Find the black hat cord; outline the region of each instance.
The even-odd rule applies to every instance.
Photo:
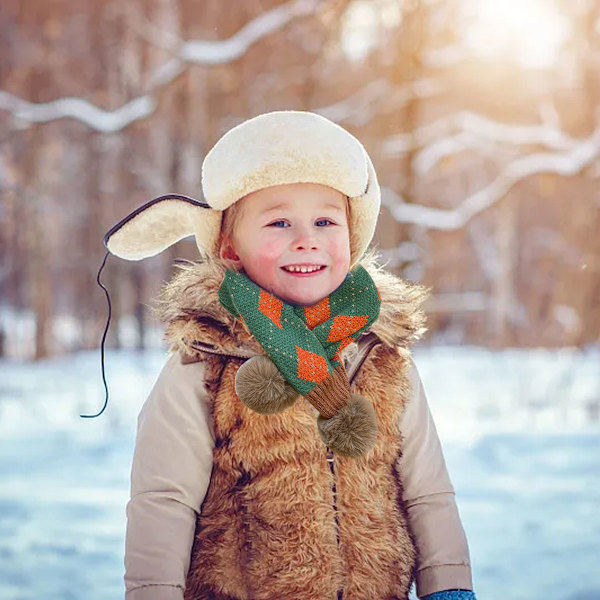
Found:
[[[174,200],[183,201],[188,203],[195,207],[210,208],[206,202],[197,200],[193,198],[179,194],[169,193],[153,199],[139,207],[116,224],[105,234],[103,242],[104,246],[108,248],[108,242],[110,238],[128,223],[149,208],[165,201]],[[100,416],[107,406],[108,400],[108,388],[105,376],[104,357],[104,346],[106,337],[109,327],[111,316],[111,303],[108,291],[100,281],[100,275],[105,265],[108,256],[111,252],[107,251],[97,276],[97,284],[104,290],[108,303],[108,318],[102,339],[101,348],[102,376],[106,394],[105,402],[103,407],[100,412],[94,415],[79,415],[83,418],[94,418]]]
[[[105,341],[109,327],[111,316],[111,303],[108,291],[100,281],[100,276],[110,252],[107,251],[102,264],[98,272],[96,281],[100,287],[104,290],[108,303],[108,317],[101,344],[101,352],[102,376],[105,389],[105,402],[100,412],[94,415],[79,415],[83,418],[95,418],[102,414],[107,406],[108,400],[108,388],[105,376],[104,357],[104,347]]]

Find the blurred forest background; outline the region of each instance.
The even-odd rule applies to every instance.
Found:
[[[101,0],[3,0],[0,6],[0,356],[31,360],[98,347],[109,309],[95,277],[106,252],[102,240],[109,228],[142,203],[170,191],[201,198],[201,162],[216,140],[231,127],[262,112],[281,109],[312,110],[330,118],[360,138],[372,157],[383,192],[382,210],[375,240],[390,270],[431,287],[428,343],[469,344],[491,347],[588,347],[600,340],[600,2],[593,0],[303,0],[279,1]],[[111,294],[113,315],[107,346],[114,348],[143,348],[160,344],[147,305],[171,273],[174,258],[197,259],[195,244],[189,238],[154,258],[132,264],[110,256],[101,277]]]
[[[160,325],[148,310],[178,258],[199,258],[192,237],[149,259],[133,263],[109,256],[100,278],[112,296],[112,317],[106,349],[111,401],[100,419],[89,419],[108,399],[100,375],[100,345],[108,314],[107,298],[95,279],[106,254],[102,239],[108,230],[137,207],[170,191],[201,199],[201,163],[221,134],[246,119],[274,109],[313,110],[357,135],[372,157],[382,189],[382,209],[374,241],[388,269],[433,289],[427,307],[430,331],[414,352],[442,444],[469,543],[476,595],[489,600],[588,600],[600,598],[597,539],[600,532],[600,120],[600,0],[0,0],[0,597],[14,600],[81,598],[103,600],[123,597],[123,552],[137,416],[167,358]]]

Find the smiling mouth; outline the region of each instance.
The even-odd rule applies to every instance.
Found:
[[[297,267],[293,268],[287,267],[281,267],[282,270],[287,273],[294,276],[307,276],[314,275],[323,271],[327,268],[325,265],[318,265],[320,266],[302,267]]]

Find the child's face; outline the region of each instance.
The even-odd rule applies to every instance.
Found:
[[[316,303],[334,291],[342,283],[348,272],[350,261],[349,233],[346,210],[346,196],[331,187],[312,183],[295,183],[268,187],[249,194],[240,200],[243,205],[231,239],[224,239],[221,248],[221,256],[236,261],[244,270],[247,276],[260,286],[288,303],[308,306]],[[291,273],[283,268],[291,265],[324,266],[321,270],[310,273]]]

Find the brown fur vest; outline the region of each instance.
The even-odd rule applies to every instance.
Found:
[[[211,481],[198,518],[184,600],[406,600],[417,569],[417,552],[402,501],[402,485],[396,467],[404,439],[397,429],[410,394],[408,345],[424,332],[421,305],[427,290],[404,282],[379,267],[370,253],[361,261],[373,278],[382,298],[380,317],[370,330],[370,353],[364,358],[360,344],[353,343],[340,354],[348,366],[362,362],[359,370],[349,369],[352,391],[371,400],[377,414],[379,434],[375,447],[359,460],[332,454],[317,435],[316,410],[302,397],[285,412],[263,416],[247,408],[235,394],[234,374],[247,357],[264,352],[248,330],[219,304],[217,292],[224,273],[221,266],[209,259],[202,263],[180,263],[181,271],[162,290],[156,312],[168,324],[166,337],[172,348],[179,350],[191,361],[205,361],[206,385],[210,395],[215,443]]]

